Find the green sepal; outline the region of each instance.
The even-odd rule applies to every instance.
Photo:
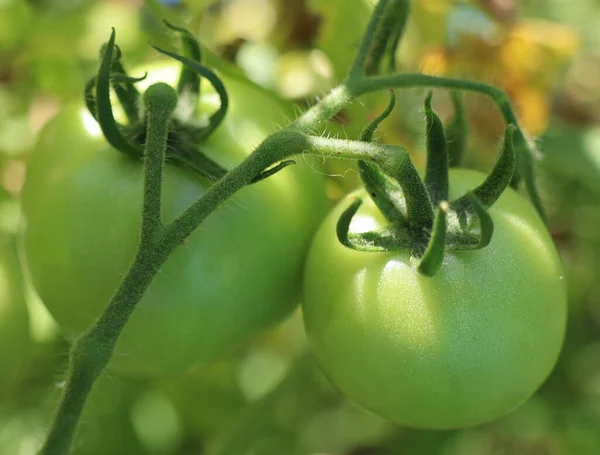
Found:
[[[135,87],[133,83],[143,80],[146,76],[139,78],[132,78],[128,77],[125,69],[121,61],[121,54],[119,48],[115,44],[115,48],[119,51],[117,57],[113,58],[111,70],[111,82],[116,95],[130,125],[140,123],[140,104],[141,96],[139,92]],[[120,75],[124,77],[116,77]]]
[[[397,181],[402,189],[403,194],[406,206],[406,217],[408,224],[413,230],[418,231],[425,229],[431,229],[434,219],[434,214],[429,195],[426,187],[413,163],[410,159],[406,159],[399,168],[393,170],[389,175]]]
[[[517,163],[514,176],[511,182],[511,186],[516,189],[519,185],[521,179],[524,181],[526,190],[533,205],[544,224],[548,224],[547,216],[535,182],[534,173],[534,159],[532,153],[532,147],[530,147],[522,131],[518,130],[513,140],[514,141],[517,158]]]
[[[206,138],[221,124],[225,117],[229,106],[229,99],[226,89],[221,80],[216,74],[198,62],[172,52],[163,49],[154,45],[152,47],[159,52],[181,62],[183,64],[207,79],[211,84],[217,93],[220,99],[220,106],[216,112],[210,116],[208,127],[202,130],[199,137],[200,140]]]
[[[168,162],[180,163],[192,169],[205,178],[211,181],[216,181],[223,177],[228,171],[199,150],[195,148],[191,149],[182,148],[178,149],[178,154],[171,151],[172,149],[168,148],[166,158]]]
[[[476,250],[486,247],[491,241],[494,230],[494,223],[488,211],[472,192],[468,192],[466,196],[473,210],[475,217],[479,220],[480,228],[480,233],[477,235],[471,232],[460,232],[448,238],[448,250]]]
[[[393,90],[389,90],[390,95],[390,99],[386,108],[382,113],[370,122],[361,134],[360,140],[364,142],[370,142],[373,140],[374,134],[377,129],[382,122],[391,115],[395,106],[396,100],[395,94]]]
[[[262,172],[251,180],[251,184],[257,183],[277,173],[283,169],[291,165],[295,165],[297,161],[291,160],[286,160]]]
[[[477,245],[475,245],[474,249],[480,249],[486,247],[491,241],[494,230],[494,223],[487,209],[486,208],[473,193],[469,192],[467,196],[476,215],[480,223],[480,239]]]
[[[103,53],[95,84],[96,91],[94,100],[97,116],[97,120],[106,139],[111,146],[124,153],[134,157],[141,158],[144,152],[141,148],[131,142],[122,134],[118,124],[115,119],[113,113],[110,98],[111,72],[114,46],[116,34],[114,27],[108,42]],[[86,102],[90,108],[90,102],[86,97]]]
[[[513,138],[517,128],[513,125],[508,125],[505,131],[505,135],[500,155],[494,167],[482,184],[472,191],[473,194],[484,207],[488,208],[492,206],[510,184],[516,165],[516,159],[515,150],[513,144]],[[463,195],[451,204],[459,211],[467,208],[471,205],[467,195]]]
[[[98,118],[97,111],[96,96],[95,94],[97,79],[94,75],[87,83],[84,90],[84,98],[86,106],[91,115],[97,120]],[[142,81],[148,76],[146,72],[144,76],[136,78],[128,76],[124,74],[111,74],[110,79],[114,89],[115,86],[121,86],[125,84],[133,84]],[[140,119],[136,117],[138,122]]]
[[[461,93],[451,90],[450,95],[454,108],[454,115],[451,121],[447,124],[445,129],[449,163],[451,167],[458,167],[462,165],[467,145],[468,129],[468,124]]]
[[[395,229],[391,226],[377,231],[358,233],[349,233],[350,224],[354,216],[362,204],[362,199],[357,198],[342,214],[338,220],[336,227],[337,238],[342,245],[355,250],[365,252],[384,252],[402,249],[408,249],[413,245],[409,234],[401,235],[406,231]]]
[[[165,19],[162,21],[168,28],[180,34],[183,50],[183,55],[188,58],[199,63],[202,63],[202,55],[200,46],[194,35],[185,28],[176,26]],[[200,82],[200,74],[186,65],[183,65],[177,87],[177,90],[180,96],[191,94],[195,100],[199,99],[201,89]],[[195,101],[192,106],[196,107]]]
[[[357,164],[360,178],[366,190],[374,202],[387,220],[391,222],[406,222],[404,197],[401,188],[398,183],[388,177],[375,165],[367,162],[363,160],[359,160]],[[393,111],[395,104],[395,95],[393,91],[390,91],[390,100],[385,110],[376,118],[369,123],[361,135],[361,141],[368,142],[372,141],[374,134],[381,122],[387,118]]]
[[[442,201],[438,207],[432,231],[428,245],[417,267],[418,273],[427,277],[431,277],[438,273],[442,266],[445,254],[446,244],[447,218],[448,202]]]
[[[431,106],[433,93],[430,91],[425,100],[424,107],[426,118],[426,137],[427,161],[425,179],[425,183],[431,199],[431,203],[435,206],[444,200],[448,199],[449,173],[449,166],[446,139],[442,122]]]
[[[375,204],[387,220],[391,222],[407,223],[406,216],[406,206],[402,189],[399,184],[381,172],[377,166],[361,160],[357,164],[360,177],[364,187]]]

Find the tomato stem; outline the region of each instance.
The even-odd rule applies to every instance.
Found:
[[[162,178],[170,119],[177,105],[178,98],[176,92],[168,84],[158,83],[149,87],[144,94],[144,101],[147,112],[147,132],[144,157],[144,190],[141,237],[141,249],[151,245],[156,234],[160,232],[162,227],[161,214],[161,202]]]
[[[159,268],[169,255],[166,251],[157,251],[152,254],[139,253],[117,291],[109,303],[107,308],[98,320],[74,342],[71,350],[68,377],[53,424],[39,455],[66,455],[69,451],[79,419],[92,386],[108,364],[117,342],[119,335]]]

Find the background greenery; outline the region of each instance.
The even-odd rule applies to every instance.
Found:
[[[80,455],[310,454],[329,455],[421,454],[460,455],[583,455],[600,453],[600,127],[600,0],[470,0],[413,0],[413,12],[397,58],[401,70],[458,76],[496,84],[508,92],[525,127],[539,142],[538,173],[551,222],[550,228],[565,265],[569,288],[570,322],[565,346],[556,370],[537,395],[504,419],[471,430],[438,432],[413,431],[385,422],[348,402],[329,386],[305,349],[301,318],[297,314],[281,327],[261,335],[213,365],[180,377],[156,379],[117,376],[109,372],[100,380],[85,411],[74,453]],[[47,430],[59,396],[69,345],[17,270],[15,238],[20,222],[18,197],[26,171],[27,156],[42,126],[63,104],[82,97],[83,86],[96,69],[99,48],[114,26],[128,66],[159,58],[146,43],[171,44],[159,20],[162,16],[189,27],[216,53],[238,64],[250,79],[305,107],[345,76],[372,7],[372,0],[188,0],[103,0],[0,0],[0,454],[33,455]],[[378,133],[383,141],[407,146],[418,166],[423,163],[423,90],[398,91],[397,108]],[[494,106],[478,95],[466,96],[471,129],[467,164],[489,170],[504,126]],[[331,126],[329,134],[354,138],[367,121],[380,112],[387,97],[374,95],[350,107]],[[357,172],[347,163],[326,162],[332,200],[357,185]],[[452,115],[452,107],[445,91],[436,92],[435,107],[443,119]]]

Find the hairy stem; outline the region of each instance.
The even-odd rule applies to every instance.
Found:
[[[68,455],[78,422],[89,393],[94,383],[108,364],[121,331],[157,272],[168,256],[168,251],[162,251],[162,255],[158,254],[139,254],[102,316],[85,332],[75,342],[71,351],[68,377],[56,416],[46,441],[39,454],[44,455]]]
[[[147,107],[147,138],[144,157],[144,191],[142,215],[141,242],[141,249],[150,244],[154,235],[162,229],[161,211],[162,177],[169,129],[170,117],[177,105],[177,96],[175,92],[170,86],[160,83],[149,87],[144,95],[144,100]]]

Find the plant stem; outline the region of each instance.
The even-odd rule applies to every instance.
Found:
[[[66,455],[71,445],[78,421],[92,386],[108,364],[121,331],[161,265],[169,255],[165,250],[162,255],[138,255],[122,283],[103,314],[94,324],[75,341],[71,351],[68,377],[63,395],[54,421],[46,441],[39,455]]]
[[[289,127],[305,131],[309,131],[332,118],[351,102],[353,98],[346,85],[342,84],[334,89],[326,96],[296,119]]]
[[[133,263],[123,281],[104,312],[87,331],[74,341],[70,356],[70,363],[67,382],[54,422],[40,455],[63,455],[68,453],[82,411],[92,386],[109,362],[119,337],[120,333],[162,264],[166,261],[173,248],[165,249],[160,241],[161,225],[160,216],[162,175],[168,130],[169,119],[177,104],[177,96],[172,88],[165,84],[157,84],[150,87],[144,95],[148,113],[148,130],[144,162],[144,190],[140,247]]]

